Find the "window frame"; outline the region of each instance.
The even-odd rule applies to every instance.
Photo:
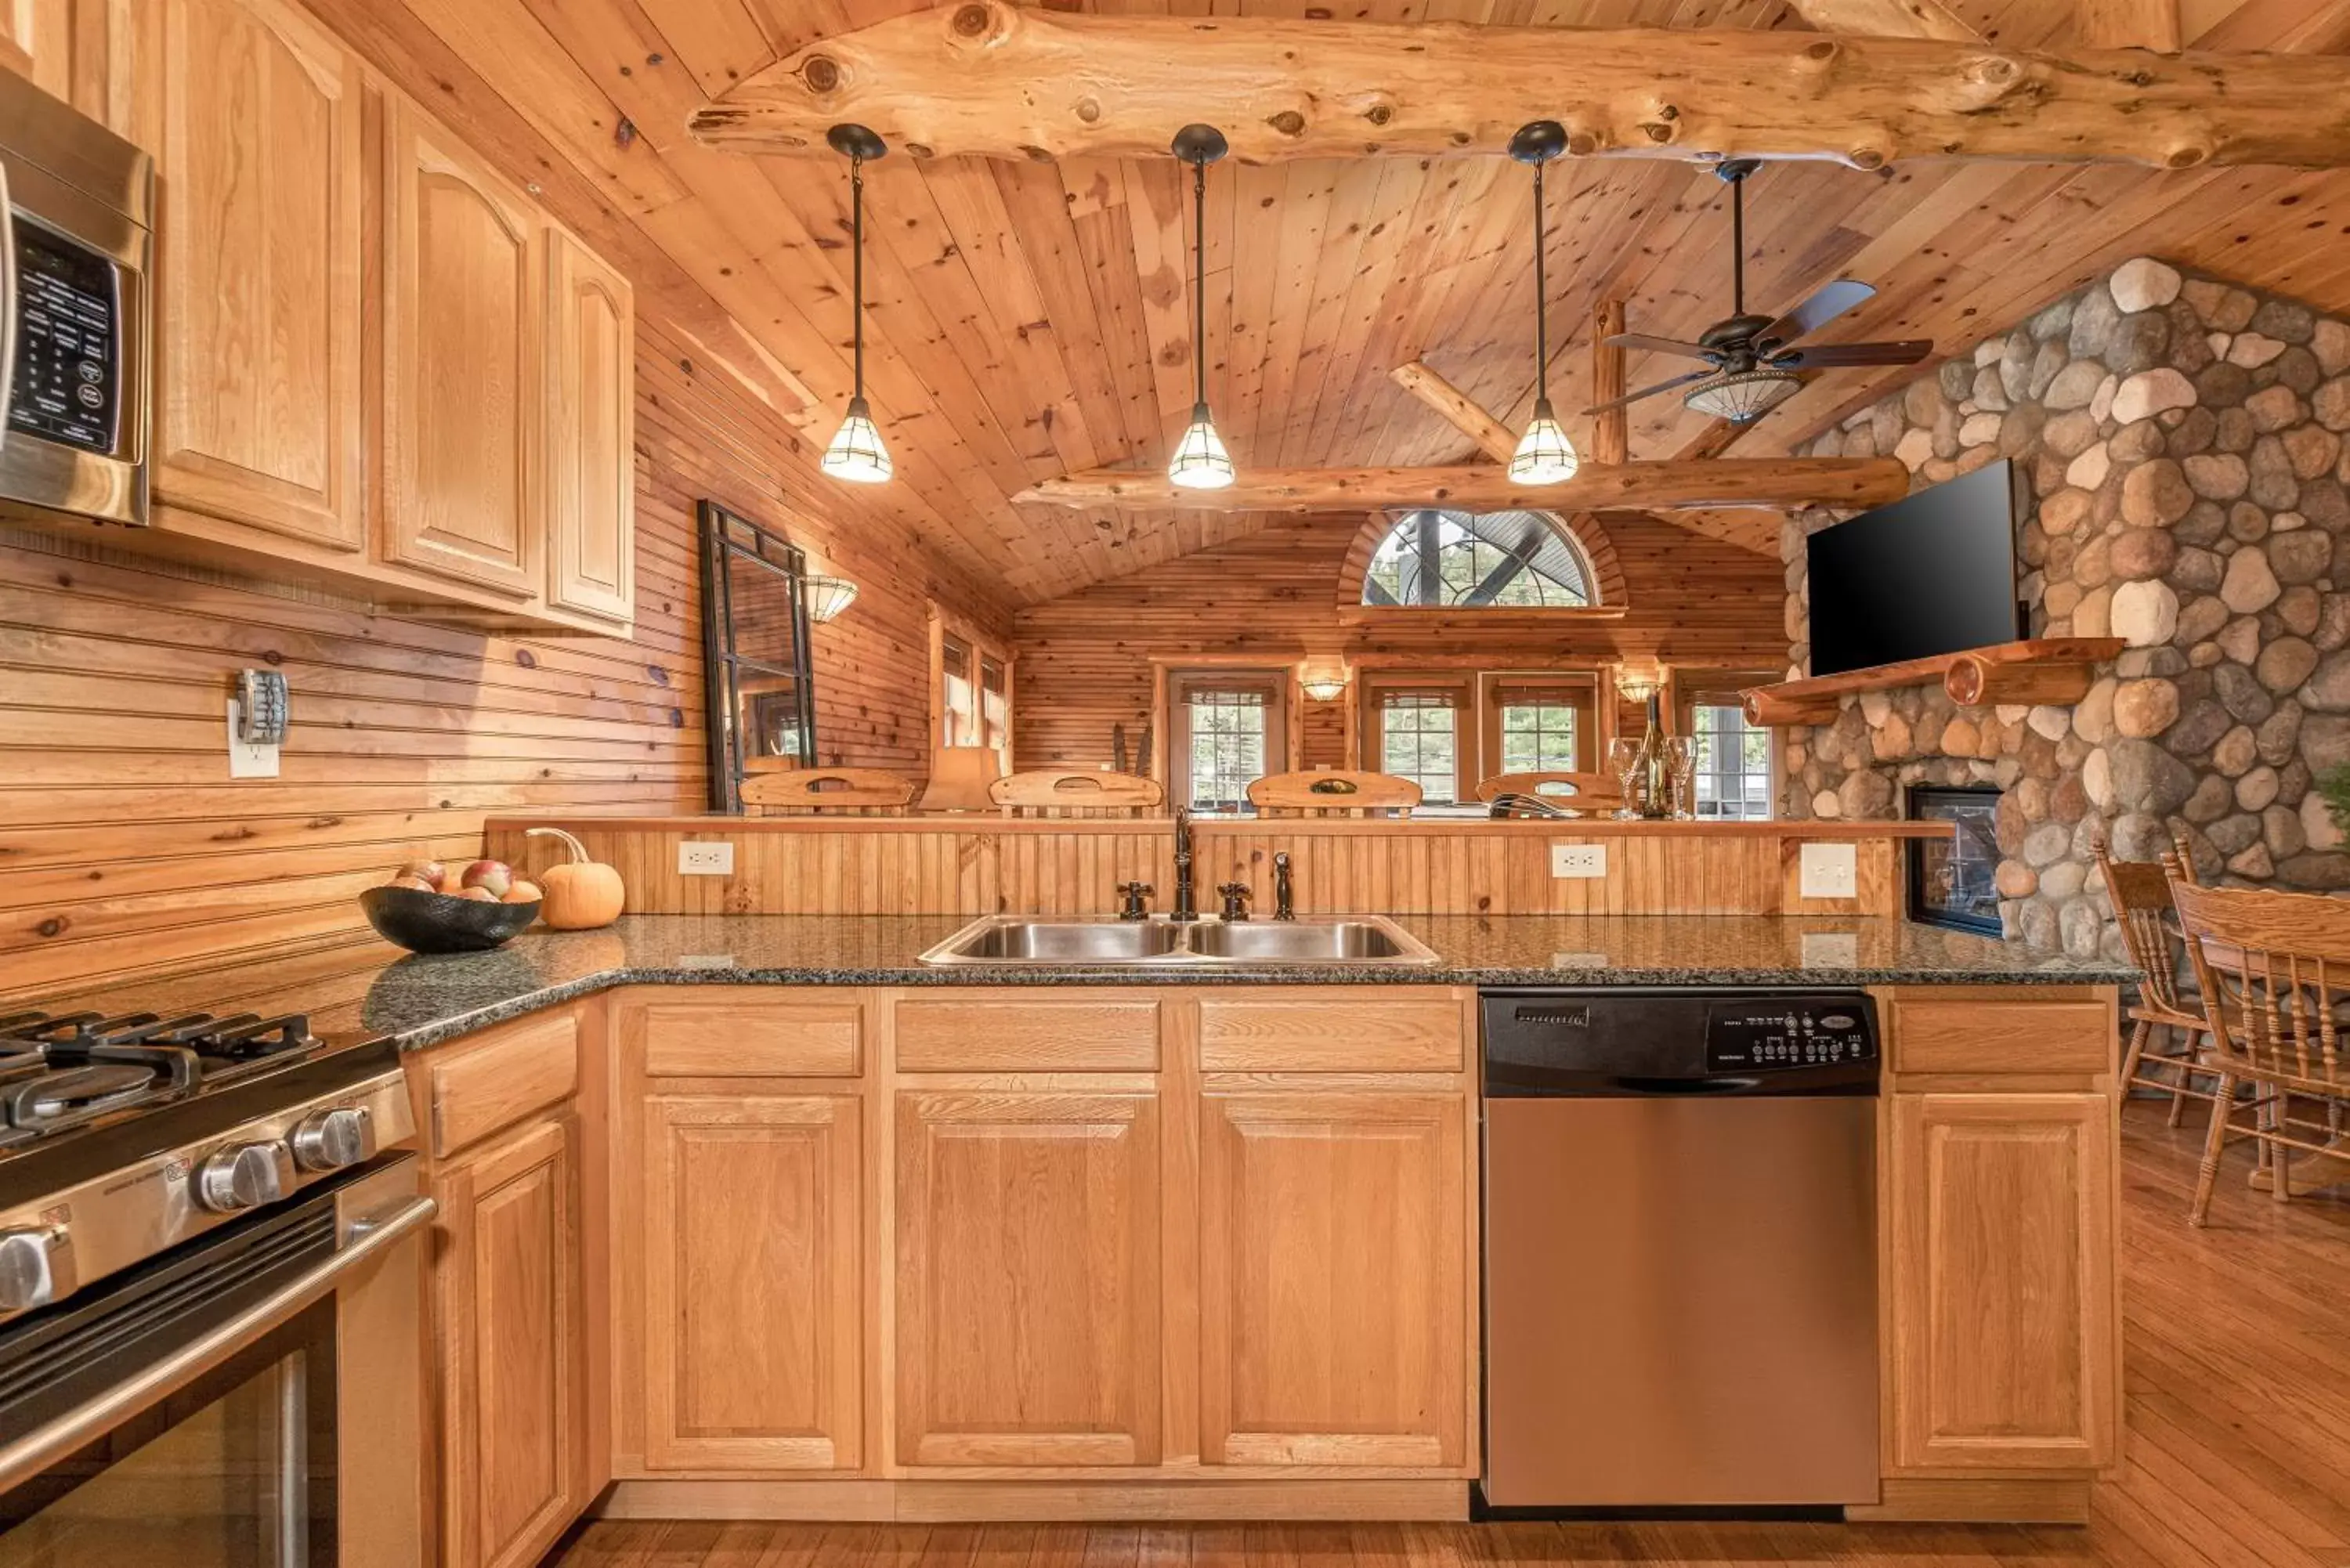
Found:
[[[931,605],[929,624],[930,694],[928,729],[930,747],[985,746],[997,750],[1003,773],[1011,772],[1016,726],[1015,661],[1009,647]],[[1003,690],[1001,735],[994,735],[987,712],[985,675],[990,666],[1002,673]],[[951,700],[946,665],[950,647],[962,654],[967,703],[959,705]]]
[[[1698,709],[1741,709],[1741,691],[1749,687],[1773,682],[1783,678],[1778,671],[1738,669],[1679,667],[1669,670],[1669,722],[1674,733],[1696,737]],[[1764,735],[1765,757],[1762,771],[1763,811],[1760,816],[1711,816],[1700,820],[1734,821],[1769,821],[1779,817],[1780,736],[1775,727],[1744,725]]]
[[[1506,764],[1503,754],[1503,712],[1505,694],[1534,689],[1559,693],[1563,705],[1575,710],[1575,757],[1571,767],[1560,771],[1590,773],[1598,771],[1598,693],[1600,682],[1596,672],[1480,670],[1480,781],[1512,770]]]
[[[1597,568],[1581,537],[1562,514],[1540,507],[1499,508],[1478,513],[1463,507],[1419,506],[1382,512],[1383,525],[1372,542],[1355,588],[1353,612],[1378,615],[1399,613],[1586,615],[1607,610],[1599,587]],[[1437,555],[1441,555],[1440,528],[1447,517],[1482,518],[1499,514],[1520,514],[1538,519],[1565,549],[1575,566],[1584,597],[1581,604],[1532,605],[1501,603],[1492,598],[1450,601],[1420,597],[1430,587],[1422,573],[1419,588],[1409,597],[1379,603],[1370,599],[1380,556],[1406,528],[1435,526],[1440,533],[1434,542]],[[1522,565],[1493,586],[1495,595],[1506,590],[1531,562],[1531,553],[1507,548],[1479,535],[1471,543],[1503,551],[1505,560],[1517,556]],[[1422,548],[1417,556],[1425,560],[1429,553]]]
[[[1170,808],[1191,806],[1191,698],[1201,691],[1248,691],[1265,697],[1264,774],[1290,771],[1295,738],[1290,731],[1296,706],[1293,699],[1294,669],[1252,662],[1246,665],[1190,664],[1159,667],[1159,681],[1161,696],[1158,705],[1163,718],[1158,731],[1167,738],[1163,752],[1154,760],[1153,774],[1162,784]],[[1233,815],[1253,815],[1253,808],[1243,802],[1234,808]]]
[[[1479,739],[1475,719],[1476,672],[1381,670],[1365,672],[1358,677],[1358,765],[1367,771],[1386,773],[1385,701],[1388,697],[1409,695],[1440,695],[1448,698],[1454,713],[1454,784],[1451,801],[1428,800],[1429,805],[1456,805],[1473,801],[1475,782],[1483,775],[1475,772]]]

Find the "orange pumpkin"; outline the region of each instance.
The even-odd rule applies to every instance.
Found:
[[[536,827],[526,830],[526,836],[549,836],[560,839],[569,851],[569,862],[551,866],[536,878],[543,894],[541,919],[550,929],[565,930],[592,929],[610,925],[623,910],[625,892],[619,872],[610,866],[592,861],[577,837],[559,828]]]

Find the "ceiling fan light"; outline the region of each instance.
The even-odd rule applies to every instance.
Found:
[[[1578,454],[1545,399],[1539,401],[1509,464],[1510,478],[1516,483],[1543,486],[1573,479],[1581,465]]]
[[[1800,388],[1802,379],[1791,371],[1765,367],[1742,372],[1732,372],[1700,385],[1684,395],[1684,406],[1695,411],[1739,424],[1752,423],[1793,396]]]
[[[825,575],[813,575],[805,578],[803,587],[809,621],[813,623],[824,623],[835,619],[852,605],[858,595],[858,585],[847,579]]]
[[[820,470],[831,478],[858,483],[883,483],[893,477],[893,464],[864,398],[852,398],[845,419],[820,459]]]
[[[1169,482],[1181,488],[1203,490],[1225,488],[1234,483],[1235,467],[1211,421],[1206,404],[1195,404],[1191,421],[1178,442],[1168,470]]]

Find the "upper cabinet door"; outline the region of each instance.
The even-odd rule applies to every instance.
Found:
[[[70,0],[0,0],[0,66],[22,75],[61,99],[70,97]]]
[[[548,601],[553,606],[625,623],[633,616],[633,322],[631,292],[628,282],[567,234],[549,231],[549,334],[547,391]]]
[[[527,200],[413,106],[394,100],[387,114],[388,270],[384,327],[385,556],[393,562],[524,597],[536,597],[543,577],[541,444],[543,405],[542,219]]]
[[[2108,1465],[2116,1453],[2118,1389],[2114,1258],[2113,1103],[2102,1094],[1901,1094],[1892,1096],[1890,1173],[1894,1460],[1903,1468],[2081,1469]]]
[[[280,0],[145,0],[130,9],[133,138],[154,153],[159,173],[152,484],[158,500],[338,549],[358,550],[363,543],[361,66],[297,8]],[[44,7],[0,1],[0,16],[38,15]]]

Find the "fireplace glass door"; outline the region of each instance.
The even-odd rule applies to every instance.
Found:
[[[2003,929],[1994,877],[2002,856],[1996,841],[1996,815],[2002,793],[1996,786],[1914,786],[1908,793],[1908,815],[1920,821],[1949,821],[1955,826],[1952,838],[1908,839],[1908,918],[1920,922],[2001,937]]]

